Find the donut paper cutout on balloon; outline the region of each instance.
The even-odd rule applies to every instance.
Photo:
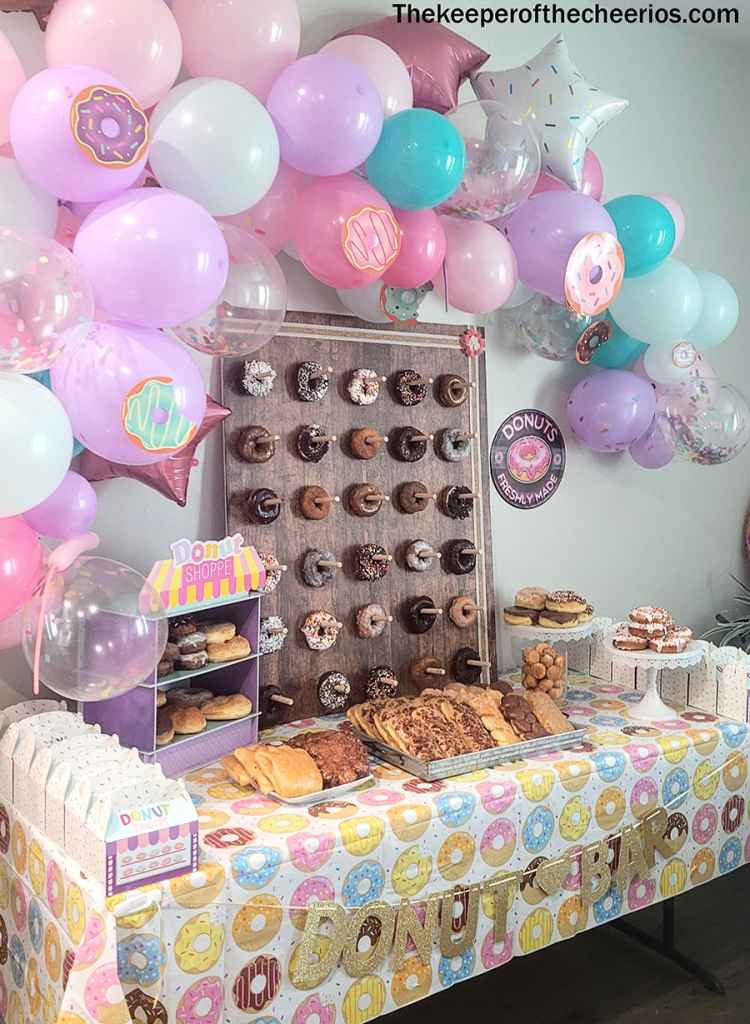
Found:
[[[357,26],[339,36],[362,35],[378,39],[395,51],[404,63],[411,77],[414,106],[428,108],[442,114],[457,106],[460,84],[489,59],[489,54],[462,36],[434,22],[399,22],[395,15]]]
[[[605,369],[625,369],[631,367],[646,351],[648,346],[642,342],[626,334],[608,314],[605,318],[610,327],[610,335],[606,344],[600,347],[593,353],[591,362],[595,365]]]
[[[609,341],[612,331],[611,323],[605,319],[594,322],[584,329],[576,342],[575,357],[578,363],[585,366],[590,364],[596,352]]]
[[[433,209],[413,211],[394,208],[393,212],[401,230],[401,245],[399,255],[385,271],[382,278],[385,285],[403,288],[415,288],[432,279],[439,270],[445,257],[446,245],[445,231],[438,215]]]
[[[575,246],[567,262],[564,281],[566,303],[571,310],[583,316],[597,316],[605,311],[619,292],[624,275],[625,263],[622,247],[615,235],[606,232],[586,234]]]
[[[191,469],[199,464],[195,456],[197,447],[216,426],[232,413],[229,409],[207,396],[206,412],[202,422],[192,441],[177,453],[161,462],[144,466],[128,466],[109,461],[89,451],[85,451],[79,461],[78,467],[82,475],[91,483],[119,478],[135,480],[146,485],[181,507],[186,505]]]

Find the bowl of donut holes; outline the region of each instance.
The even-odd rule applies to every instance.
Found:
[[[522,685],[529,690],[540,690],[549,694],[552,699],[559,703],[563,702],[567,686],[567,656],[546,643],[540,642],[523,650],[522,659]]]

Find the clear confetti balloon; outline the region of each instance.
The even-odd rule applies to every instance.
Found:
[[[482,100],[461,105],[446,116],[462,136],[466,149],[465,174],[456,192],[438,207],[440,212],[472,219],[491,221],[509,214],[530,196],[537,183],[541,168],[540,148],[535,134],[526,121],[513,115],[500,103],[493,100]]]
[[[521,339],[526,348],[545,359],[556,361],[570,360],[576,358],[576,345],[583,331],[592,323],[599,319],[581,316],[541,294],[536,294],[529,302],[513,311]]]
[[[732,386],[704,378],[685,382],[664,392],[658,401],[657,416],[662,432],[677,454],[690,461],[703,465],[718,465],[732,460],[744,449],[750,439],[750,407],[742,394]]]

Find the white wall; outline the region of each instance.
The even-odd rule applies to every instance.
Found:
[[[597,456],[577,446],[568,436],[568,464],[562,488],[543,508],[521,513],[492,495],[497,604],[511,603],[515,589],[526,584],[571,587],[584,591],[603,613],[620,615],[635,603],[667,603],[681,620],[703,629],[716,609],[726,605],[734,589],[729,573],[744,573],[741,531],[747,503],[750,449],[728,466],[708,468],[676,463],[658,473],[641,470],[626,456]],[[604,26],[565,29],[569,49],[588,79],[609,92],[631,99],[630,109],[604,129],[594,146],[604,168],[606,195],[664,191],[677,197],[686,211],[688,228],[680,256],[693,266],[717,271],[733,281],[745,309],[734,337],[710,357],[720,376],[750,395],[750,360],[746,353],[750,303],[746,240],[750,225],[748,183],[747,95],[750,90],[748,51],[733,47],[733,30],[703,36],[676,28]],[[98,484],[101,552],[146,571],[177,536],[216,537],[224,526],[220,437],[197,449],[202,464],[193,471],[188,505],[184,510],[129,480]],[[520,349],[499,322],[488,326],[489,425],[492,432],[509,411],[526,406],[539,406],[564,424],[565,398],[582,371],[546,362]],[[312,52],[338,31],[392,12],[388,4],[356,0],[300,0],[304,52]],[[542,25],[481,30],[467,25],[464,33],[493,55],[487,67],[514,67],[538,51],[558,29]],[[334,293],[311,280],[293,260],[281,257],[290,282],[290,308],[342,312]],[[9,655],[0,660],[0,675],[19,693],[28,687],[28,673],[20,658]],[[0,28],[11,22],[32,62],[38,58],[38,43],[24,15],[0,16]],[[465,321],[464,314],[446,315],[433,297],[423,308],[423,319]],[[461,98],[473,98],[467,85]],[[207,382],[212,368],[205,362]]]

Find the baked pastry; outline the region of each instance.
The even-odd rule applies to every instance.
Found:
[[[347,504],[352,514],[359,517],[371,517],[377,514],[383,506],[385,496],[377,487],[370,483],[362,483],[352,486],[347,493]]]
[[[298,453],[304,461],[317,463],[329,452],[332,442],[336,440],[335,435],[329,435],[323,427],[318,424],[310,424],[301,428],[297,433],[296,444]]]
[[[586,609],[582,612],[578,614],[578,625],[583,624],[592,620],[594,613],[594,609],[591,604],[587,604]]]
[[[372,582],[383,578],[390,570],[392,558],[382,546],[374,544],[366,544],[355,548],[353,568],[355,576],[358,580]]]
[[[671,622],[671,615],[663,608],[651,606],[639,606],[631,610],[629,614],[629,620],[633,623],[643,624],[656,623],[666,624]]]
[[[174,661],[171,659],[166,657],[162,657],[157,666],[157,678],[162,679],[174,671]]]
[[[428,442],[432,437],[425,434],[416,427],[403,427],[389,433],[393,457],[402,462],[413,463],[422,459],[426,455]]]
[[[423,687],[434,686],[436,679],[446,675],[446,671],[442,662],[439,658],[428,655],[413,659],[410,664],[410,676],[417,686]]]
[[[246,506],[249,521],[260,525],[267,525],[273,523],[280,515],[282,503],[276,492],[268,488],[258,488],[250,492]]]
[[[329,551],[310,549],[304,555],[302,565],[302,574],[303,582],[308,586],[315,588],[321,588],[334,580],[338,563],[334,554]]]
[[[156,733],[155,737],[157,746],[163,746],[172,741],[175,735],[175,730],[172,722],[171,711],[164,708],[157,711],[156,722]]]
[[[307,402],[321,401],[328,394],[330,378],[319,362],[315,361],[306,361],[297,366],[296,377],[296,389],[298,398],[302,401]]]
[[[208,656],[205,650],[179,655],[175,662],[175,668],[180,671],[190,671],[205,667],[208,663]]]
[[[470,387],[466,379],[457,374],[445,374],[438,377],[437,386],[437,400],[443,406],[449,408],[457,408],[464,404],[468,398]]]
[[[396,373],[393,382],[394,393],[400,404],[409,407],[421,403],[427,395],[427,383],[419,373],[413,369],[405,369]]]
[[[220,763],[234,783],[242,787],[246,787],[252,785],[252,780],[240,761],[233,754],[225,757],[221,758]]]
[[[522,740],[527,740],[542,737],[550,734],[543,726],[535,714],[530,704],[523,695],[514,693],[503,697],[501,706],[502,714],[517,736]]]
[[[311,756],[304,750],[298,749],[286,744],[272,745],[256,744],[248,747],[238,747],[234,752],[234,756],[241,764],[254,786],[264,793],[275,792],[279,797],[290,798],[309,795],[323,790],[323,780],[320,772]]]
[[[447,462],[458,462],[468,458],[471,452],[471,443],[473,436],[458,428],[445,428],[438,433],[436,447],[439,456]]]
[[[177,644],[171,641],[168,641],[165,647],[163,657],[167,658],[174,661],[179,654],[179,648]]]
[[[350,399],[354,404],[363,406],[373,404],[379,396],[381,378],[374,370],[367,368],[360,368],[352,371],[347,387]]]
[[[667,627],[665,623],[661,622],[641,623],[631,622],[628,627],[630,634],[648,640],[663,638],[666,635]]]
[[[167,704],[167,693],[163,690],[158,690],[156,694],[156,705],[157,709],[162,707]]]
[[[352,455],[357,459],[368,460],[374,458],[388,441],[388,437],[381,435],[377,429],[370,427],[362,427],[352,431],[349,440],[349,444]]]
[[[518,591],[515,597],[515,605],[521,608],[540,610],[545,609],[548,593],[544,588],[538,587],[525,587]]]
[[[578,624],[578,613],[574,611],[566,612],[551,611],[546,608],[538,613],[538,621],[539,625],[551,629],[558,628],[562,629],[571,628]]]
[[[282,567],[275,555],[270,552],[259,552],[259,558],[266,571],[266,579],[264,585],[258,589],[260,593],[269,594],[275,591],[282,579],[283,572],[286,567]]]
[[[559,735],[573,730],[573,727],[563,713],[555,703],[551,695],[540,690],[532,690],[525,694],[526,699],[543,728],[550,734]]]
[[[428,596],[424,595],[407,599],[403,606],[403,619],[405,627],[412,634],[424,634],[430,630],[442,613],[442,609],[436,608],[432,599]]]
[[[469,487],[461,485],[452,485],[444,488],[440,494],[439,505],[442,512],[450,518],[456,520],[468,519],[473,509],[474,495]]]
[[[535,610],[524,608],[515,605],[503,608],[503,613],[504,621],[510,625],[532,625],[538,622],[540,613]]]
[[[253,709],[252,703],[245,695],[239,694],[219,696],[213,698],[205,704],[200,709],[207,721],[235,720],[245,717],[251,713]]]
[[[561,612],[574,612],[577,614],[585,611],[587,604],[586,599],[572,591],[555,591],[547,594],[545,605],[547,610]]]
[[[240,380],[241,386],[245,393],[251,397],[258,398],[266,397],[273,389],[277,374],[267,362],[260,360],[253,360],[244,362],[242,375]]]
[[[220,643],[232,639],[236,634],[236,627],[234,623],[228,622],[208,622],[200,624],[200,631],[206,636],[207,644]]]
[[[177,735],[185,735],[198,733],[204,731],[206,726],[206,719],[201,709],[197,707],[177,705],[169,709],[169,713],[174,730]]]
[[[469,647],[461,647],[454,655],[452,663],[452,676],[458,683],[471,684],[478,682],[481,677],[483,667],[479,652]]]
[[[329,515],[333,500],[327,490],[317,485],[312,485],[303,488],[300,492],[299,501],[300,512],[305,519],[316,521],[323,520]]]
[[[204,688],[170,688],[166,693],[166,704],[182,707],[200,707],[214,696],[213,692]]]
[[[447,572],[459,575],[472,573],[476,567],[476,551],[472,542],[467,539],[457,539],[447,543],[444,550],[443,566]]]
[[[259,633],[259,655],[265,655],[275,653],[282,649],[289,631],[279,616],[273,615],[261,618]]]
[[[401,511],[406,514],[413,514],[424,511],[428,507],[429,503],[433,496],[422,482],[418,481],[409,481],[401,485],[398,492],[398,504]]]
[[[342,624],[336,620],[335,616],[328,612],[321,610],[317,610],[307,614],[301,629],[308,647],[312,650],[319,651],[325,651],[334,646],[342,628]]]
[[[430,570],[433,566],[436,559],[440,559],[440,554],[434,550],[433,546],[424,540],[419,539],[410,543],[407,548],[405,554],[405,562],[408,569],[415,572],[424,572]]]
[[[479,609],[471,597],[460,595],[453,598],[450,603],[448,609],[448,616],[452,623],[461,629],[470,628],[475,624],[478,618]]]
[[[613,646],[619,650],[632,651],[640,651],[648,649],[649,641],[645,638],[631,634],[627,626],[620,626],[613,635],[612,642]]]
[[[185,636],[182,636],[177,643],[178,651],[180,656],[198,652],[205,650],[207,643],[207,639],[205,634],[198,630],[195,631]]]
[[[369,671],[365,686],[365,692],[368,700],[387,699],[395,697],[399,688],[399,681],[390,666],[385,665],[375,667]]]
[[[275,455],[276,447],[276,438],[265,427],[258,425],[251,425],[242,429],[237,436],[235,447],[238,456],[244,461],[251,464],[262,464],[270,460]]]
[[[220,663],[232,661],[247,657],[251,652],[250,642],[243,636],[236,636],[228,640],[218,643],[209,643],[207,649],[207,654],[209,663]]]
[[[351,693],[351,683],[345,675],[335,670],[324,674],[320,679],[318,685],[318,699],[322,708],[328,712],[343,710],[349,701]]]
[[[549,694],[554,700],[562,697],[564,685],[565,667],[565,657],[548,644],[544,643],[539,643],[523,650],[522,659],[522,683],[527,690],[540,690]]]
[[[379,637],[385,631],[386,627],[391,620],[386,611],[381,605],[374,603],[361,607],[356,611],[355,626],[357,634],[361,639],[373,639]]]
[[[306,751],[312,758],[321,773],[325,789],[353,782],[368,775],[369,771],[367,751],[361,740],[349,731],[335,730],[298,733],[287,741],[290,747]]]
[[[185,616],[176,618],[170,620],[168,629],[169,633],[169,640],[175,643],[196,631],[197,627],[195,619],[191,616]]]
[[[689,642],[689,638],[680,635],[674,630],[668,630],[662,637],[649,639],[649,648],[657,653],[670,654],[680,653],[685,650]]]

